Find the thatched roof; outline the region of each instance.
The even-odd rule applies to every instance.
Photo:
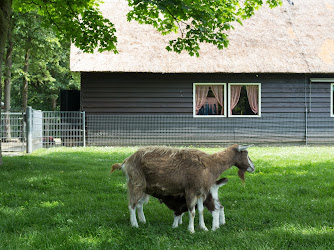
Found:
[[[199,58],[189,56],[186,52],[179,54],[172,52],[167,52],[165,48],[171,36],[162,36],[151,25],[141,25],[134,21],[128,23],[125,16],[128,11],[127,0],[110,0],[101,6],[101,10],[104,16],[110,19],[115,25],[117,30],[119,55],[110,52],[87,54],[72,46],[71,55],[71,71],[104,72],[147,72],[180,73],[206,72],[211,73],[268,73],[334,73],[334,0],[293,0],[294,5],[290,5],[287,1],[283,0],[283,6],[272,9],[263,6],[250,20],[245,20],[243,26],[235,25],[235,29],[229,32],[230,44],[225,50],[219,50],[212,45],[202,43]]]

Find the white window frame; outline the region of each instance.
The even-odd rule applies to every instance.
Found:
[[[334,105],[334,99],[333,94],[334,96],[333,91],[334,93],[333,89],[334,91],[334,83],[331,83],[330,88],[330,94],[331,98],[330,111],[331,117],[334,117],[333,107]]]
[[[193,117],[198,118],[212,118],[227,117],[227,100],[226,83],[193,83]],[[196,101],[195,97],[196,93],[196,86],[198,85],[223,85],[224,87],[224,115],[197,115],[196,112]]]
[[[256,118],[261,117],[261,83],[228,83],[228,117],[237,117],[252,118]],[[258,102],[259,111],[257,115],[232,115],[230,108],[231,104],[230,99],[231,101],[231,94],[230,96],[231,90],[231,86],[233,85],[256,85],[258,86],[259,96],[258,95],[259,104]]]

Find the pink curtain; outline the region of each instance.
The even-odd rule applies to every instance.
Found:
[[[208,85],[197,85],[196,88],[195,95],[196,113],[197,115],[200,109],[205,103],[207,95],[208,95],[209,87]]]
[[[222,107],[221,111],[221,115],[224,115],[224,99],[223,86],[221,85],[212,85],[210,86],[213,93],[218,102],[221,106]]]
[[[230,94],[231,98],[230,103],[231,101],[230,110],[230,114],[232,114],[232,111],[237,104],[239,100],[240,96],[241,88],[243,86],[239,85],[231,85],[231,92]]]
[[[258,96],[258,86],[254,85],[247,85],[246,87],[248,99],[250,106],[252,110],[255,114],[258,114]]]

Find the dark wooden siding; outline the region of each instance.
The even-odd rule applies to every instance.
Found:
[[[308,115],[307,126],[308,131],[307,132],[308,144],[333,144],[334,138],[334,117],[330,117],[330,110],[331,100],[330,96],[332,92],[331,91],[331,83],[325,82],[319,82],[310,84],[309,101],[309,109],[310,111]]]
[[[192,112],[192,88],[190,82],[179,79],[173,75],[167,76],[159,74],[152,74],[130,73],[132,74],[120,73],[109,74],[107,73],[84,73],[82,76],[82,108],[88,113],[106,113],[119,114],[148,113],[155,114],[178,113],[187,113]]]
[[[240,143],[251,142],[258,144],[275,142],[283,144],[315,144],[334,143],[334,118],[330,116],[330,83],[310,83],[310,78],[334,78],[334,74],[330,75],[280,74],[161,74],[139,73],[82,73],[81,106],[88,116],[89,130],[93,137],[102,134],[105,141],[108,137],[113,138],[104,145],[125,145],[149,143],[177,143],[176,139],[169,141],[172,137],[179,138],[181,144],[188,140],[189,145],[200,143],[236,142]],[[193,106],[193,83],[261,83],[261,118],[239,118],[235,117],[202,119],[192,118]],[[113,116],[106,116],[100,121],[101,114],[107,114]],[[151,137],[153,141],[146,141]]]
[[[139,73],[82,73],[82,109],[88,113],[135,114],[192,114],[193,90],[193,83],[209,82],[224,83],[228,82],[241,83],[261,83],[261,95],[262,115],[269,113],[304,113],[306,108],[305,105],[310,105],[310,91],[309,78],[302,74],[193,74],[161,74]],[[329,83],[312,84],[311,91],[311,109],[314,114],[322,116],[329,112]]]

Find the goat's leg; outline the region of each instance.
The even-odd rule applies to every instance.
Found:
[[[129,181],[128,182],[128,187],[129,203],[130,221],[132,226],[134,227],[138,227],[138,224],[136,216],[136,209],[139,202],[144,196],[145,194],[143,188],[140,188],[139,190],[138,185],[136,188],[136,185]],[[142,209],[142,203],[140,206],[139,213],[143,212]],[[139,218],[142,219],[144,218]]]
[[[203,213],[204,209],[203,204],[203,199],[201,196],[200,199],[199,197],[197,201],[197,205],[199,216],[199,224],[200,228],[206,231],[208,231],[207,227],[205,225]]]
[[[224,207],[222,206],[220,206],[219,215],[219,225],[224,225],[225,224],[225,220]]]
[[[172,227],[175,228],[182,224],[182,219],[183,213],[180,215],[175,215],[174,213],[174,221]]]
[[[195,232],[194,227],[195,209],[195,205],[197,204],[197,199],[196,195],[192,192],[188,190],[187,190],[185,194],[186,202],[188,208],[189,214],[189,221],[188,230],[192,233],[194,233]]]
[[[139,227],[136,216],[136,206],[133,206],[129,205],[130,218],[131,226],[135,227]]]
[[[172,228],[177,228],[179,224],[180,219],[180,217],[182,221],[182,215],[175,215],[174,213],[174,219],[173,223]]]
[[[146,194],[144,194],[144,195],[139,201],[137,205],[137,210],[138,218],[140,222],[146,223],[145,215],[144,214],[143,210],[143,206],[145,203],[146,205],[149,199],[149,196]]]
[[[195,206],[193,206],[192,209],[189,209],[189,221],[188,230],[192,233],[194,233],[195,232],[194,227],[195,210]]]
[[[178,224],[181,225],[182,223],[182,219],[183,213],[179,216],[179,220]]]
[[[219,210],[215,209],[216,210],[212,211],[212,217],[213,215],[212,224],[212,231],[214,231],[219,228],[220,212]]]

